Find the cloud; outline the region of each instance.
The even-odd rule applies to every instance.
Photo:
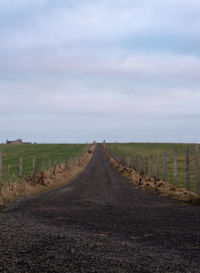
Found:
[[[31,57],[21,56],[21,62],[18,62],[16,58],[1,62],[0,66],[0,70],[2,73],[16,71],[21,75],[26,75],[23,73],[35,73],[39,75],[42,73],[45,75],[53,75],[57,85],[56,75],[63,75],[63,77],[77,78],[82,77],[90,78],[95,77],[101,78],[104,82],[110,78],[115,79],[116,82],[133,79],[143,85],[149,85],[149,81],[154,81],[154,85],[166,84],[171,85],[175,82],[182,84],[188,83],[194,85],[199,85],[200,73],[200,58],[188,55],[164,54],[135,54],[124,56],[122,51],[110,56],[105,55],[95,56],[91,54],[88,58],[85,56],[76,56],[76,54],[71,55],[66,53],[60,54],[61,53],[51,55],[47,51],[44,55],[39,57],[35,55]]]
[[[158,36],[166,34],[168,37],[170,33],[174,37],[177,35],[187,37],[198,37],[198,31],[200,22],[199,15],[200,4],[196,1],[189,2],[187,1],[174,1],[160,2],[156,0],[146,1],[115,1],[111,0],[107,1],[74,1],[73,3],[68,1],[52,1],[39,0],[37,1],[13,1],[8,11],[15,11],[15,14],[11,13],[10,20],[7,20],[7,28],[6,25],[7,34],[5,33],[2,46],[9,47],[15,46],[15,48],[28,49],[35,49],[42,48],[48,45],[52,47],[59,46],[64,47],[70,44],[74,46],[81,42],[88,44],[96,41],[96,44],[115,41],[118,43],[126,37],[134,37],[139,35]],[[2,1],[2,14],[6,12],[7,2]],[[24,24],[17,25],[18,20],[24,20]],[[24,28],[28,22],[28,29]],[[31,19],[28,20],[28,15]]]
[[[138,139],[143,139],[149,135],[151,139],[164,139],[166,132],[172,132],[170,137],[178,139],[180,133],[187,138],[194,139],[192,135],[200,133],[191,123],[191,119],[199,120],[200,113],[198,105],[200,98],[200,53],[199,49],[200,5],[198,0],[184,0],[170,1],[146,0],[135,1],[129,0],[104,0],[100,1],[88,0],[67,1],[61,0],[20,0],[4,1],[0,0],[0,33],[1,37],[0,52],[0,93],[1,97],[0,106],[0,122],[2,129],[0,137],[9,136],[25,135],[29,138],[33,137],[42,139],[45,132],[55,140],[60,141],[60,135],[65,135],[72,139],[78,135],[83,139],[96,136],[99,140],[108,136],[112,139],[117,136],[122,139],[130,139],[136,135]],[[185,132],[186,128],[191,128],[191,133]]]
[[[73,134],[76,140],[76,134],[80,134],[80,138],[88,139],[92,136],[96,136],[98,140],[104,138],[118,139],[118,138],[129,140],[134,140],[137,135],[137,141],[146,139],[144,132],[148,136],[150,132],[151,139],[170,139],[161,133],[162,130],[170,130],[171,139],[186,139],[178,134],[177,127],[182,131],[185,127],[185,135],[189,128],[194,129],[188,117],[196,120],[200,120],[199,104],[200,97],[200,93],[196,90],[171,89],[165,88],[161,90],[147,90],[150,92],[145,94],[139,90],[131,93],[109,93],[108,91],[103,93],[94,93],[92,89],[86,88],[74,94],[73,92],[67,94],[64,90],[60,90],[56,93],[45,91],[42,94],[40,90],[32,90],[31,96],[25,93],[20,85],[17,90],[21,90],[17,99],[17,93],[9,92],[3,96],[0,104],[1,114],[0,121],[3,132],[7,132],[8,136],[15,132],[16,137],[21,134],[30,136],[39,134],[41,139],[43,139],[42,134],[47,134],[45,138],[49,139],[47,135],[62,142],[62,136]],[[195,135],[192,137],[190,133],[190,139],[194,139]],[[77,90],[77,85],[74,89]],[[155,134],[152,134],[152,129]]]

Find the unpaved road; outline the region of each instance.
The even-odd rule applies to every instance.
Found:
[[[97,149],[92,160],[84,172],[75,180],[69,184],[57,190],[38,196],[26,199],[16,203],[6,210],[0,213],[0,272],[31,272],[71,272],[102,272],[117,272],[121,273],[130,272],[164,272],[200,272],[200,207],[189,207],[181,205],[174,201],[170,201],[147,192],[137,189],[112,169],[104,153],[102,145],[97,145]]]

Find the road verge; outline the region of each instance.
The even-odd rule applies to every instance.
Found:
[[[137,187],[146,190],[150,191],[160,196],[162,196],[177,200],[186,203],[194,205],[200,205],[200,196],[195,193],[189,191],[184,188],[178,188],[168,183],[161,180],[157,180],[156,178],[144,175],[140,175],[136,170],[118,162],[111,154],[108,149],[105,143],[103,143],[104,150],[111,164],[121,175],[126,177],[129,181]]]
[[[38,175],[33,178],[28,178],[24,180],[20,183],[14,183],[10,185],[6,186],[1,186],[0,191],[0,209],[7,207],[11,203],[21,198],[30,196],[52,190],[61,186],[68,183],[74,179],[83,171],[88,164],[92,158],[96,147],[96,143],[93,143],[89,148],[83,155],[76,159],[72,162],[66,161],[68,162],[62,163],[49,171],[41,171]]]

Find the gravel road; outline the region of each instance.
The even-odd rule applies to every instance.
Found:
[[[200,207],[191,207],[182,205],[175,201],[171,201],[136,188],[112,168],[104,152],[102,145],[98,144],[93,158],[87,167],[74,181],[59,189],[40,195],[18,201],[5,210],[0,212],[0,272],[14,272],[18,273],[29,272],[58,272],[83,273],[92,272],[117,272],[121,273],[130,272],[142,273],[157,272],[163,273],[176,272],[200,272]]]

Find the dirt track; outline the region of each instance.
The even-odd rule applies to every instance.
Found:
[[[38,196],[26,199],[16,203],[6,210],[0,213],[0,272],[38,272],[85,272],[117,272],[121,273],[128,272],[182,272],[200,272],[200,207],[187,207],[136,188],[118,174],[110,165],[104,153],[102,145],[97,145],[97,150],[92,160],[84,172],[75,180],[69,184],[57,190]]]

